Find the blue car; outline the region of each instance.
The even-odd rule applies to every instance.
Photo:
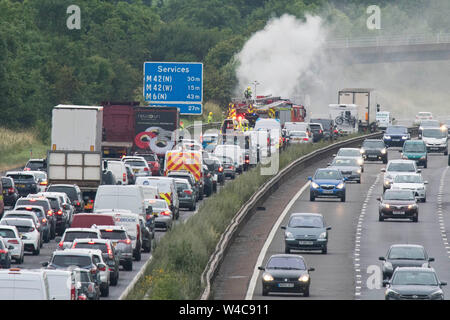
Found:
[[[333,197],[340,198],[341,202],[345,202],[346,196],[346,188],[345,184],[346,178],[342,176],[341,172],[336,169],[321,168],[323,169],[317,169],[314,176],[307,179],[311,181],[310,188],[310,201],[315,201],[316,198],[321,197]]]
[[[384,144],[385,142],[386,147],[403,147],[404,142],[408,140],[410,140],[410,135],[406,126],[388,126],[384,134],[383,138]]]

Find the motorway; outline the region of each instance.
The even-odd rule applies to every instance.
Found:
[[[334,199],[320,199],[310,203],[307,176],[313,175],[316,168],[325,167],[331,158],[323,159],[286,182],[262,205],[265,209],[256,212],[242,228],[229,249],[219,270],[213,286],[213,299],[283,299],[341,299],[384,299],[384,288],[380,286],[380,281],[371,281],[374,277],[374,270],[381,270],[381,263],[377,258],[385,255],[390,245],[400,243],[423,244],[428,254],[437,260],[431,264],[442,281],[450,281],[450,247],[448,243],[447,236],[450,225],[450,217],[446,213],[450,209],[447,200],[450,192],[445,186],[450,183],[450,174],[447,169],[447,157],[440,154],[429,154],[428,168],[422,170],[423,179],[427,181],[427,203],[419,203],[419,223],[389,220],[382,222],[378,222],[378,202],[376,198],[382,195],[382,185],[383,175],[380,170],[386,166],[379,162],[366,162],[361,185],[357,184],[347,183],[347,201],[343,203]],[[266,297],[262,297],[261,272],[255,268],[264,264],[272,254],[284,253],[284,232],[278,226],[287,224],[290,214],[296,212],[314,212],[323,214],[327,225],[333,226],[329,233],[328,254],[303,251],[296,252],[304,257],[309,267],[314,267],[315,271],[311,273],[310,298],[304,298],[300,295],[271,294]],[[389,148],[389,159],[400,158],[399,148]],[[272,239],[269,235],[272,228],[284,210],[285,215],[275,227],[276,231]],[[446,299],[450,299],[450,288],[446,285],[443,289]]]

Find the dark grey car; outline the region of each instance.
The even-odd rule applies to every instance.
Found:
[[[400,267],[395,270],[391,280],[390,281],[384,280],[383,284],[387,286],[385,293],[385,300],[444,300],[444,294],[441,288],[448,284],[439,280],[433,268]]]
[[[379,257],[379,260],[382,261],[382,268],[383,280],[389,280],[397,267],[431,267],[430,262],[434,261],[434,258],[430,258],[427,253],[424,247],[420,245],[408,244],[395,244],[390,247],[385,257]]]
[[[361,173],[362,171],[357,159],[355,158],[337,157],[329,164],[329,168],[338,170],[341,172],[342,176],[347,178],[347,181],[354,181],[361,184]]]

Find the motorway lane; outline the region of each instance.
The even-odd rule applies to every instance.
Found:
[[[390,245],[403,243],[424,245],[430,257],[434,257],[436,261],[431,263],[442,281],[450,281],[450,260],[441,235],[441,225],[438,217],[438,195],[441,177],[447,166],[447,157],[440,154],[429,154],[428,163],[428,168],[422,170],[423,179],[429,182],[427,186],[427,202],[419,204],[419,222],[415,223],[405,220],[386,220],[382,222],[378,222],[378,202],[375,198],[382,195],[382,179],[378,182],[374,189],[374,196],[369,200],[366,216],[362,225],[360,256],[361,294],[357,299],[384,299],[385,288],[374,288],[373,276],[374,272],[367,273],[367,268],[372,265],[381,268],[381,262],[378,257],[385,256]],[[447,220],[446,227],[450,226],[448,208],[443,210],[443,216]],[[446,299],[450,299],[450,288],[446,286],[442,288]],[[449,189],[444,187],[443,199],[449,196]],[[448,173],[446,176],[448,184],[450,178]]]
[[[270,294],[266,297],[262,296],[262,284],[259,276],[252,299],[268,299],[272,300],[285,299],[317,299],[321,300],[334,299],[348,300],[354,298],[354,288],[353,253],[355,229],[362,203],[366,196],[367,192],[376,179],[379,169],[371,163],[366,163],[361,184],[347,183],[346,203],[342,203],[339,199],[317,199],[313,203],[309,199],[309,187],[292,206],[281,225],[287,225],[291,213],[298,212],[310,212],[323,214],[327,226],[333,226],[329,232],[328,253],[323,255],[318,251],[295,251],[291,253],[303,255],[309,267],[314,267],[315,271],[311,273],[310,298],[304,298],[300,295],[292,294]],[[264,266],[270,256],[274,254],[284,253],[284,231],[280,229],[269,246],[263,262]]]

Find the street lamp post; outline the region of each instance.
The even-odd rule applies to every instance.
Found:
[[[254,99],[255,101],[257,96],[256,93],[256,89],[257,85],[261,84],[256,80],[252,83],[254,86]]]

